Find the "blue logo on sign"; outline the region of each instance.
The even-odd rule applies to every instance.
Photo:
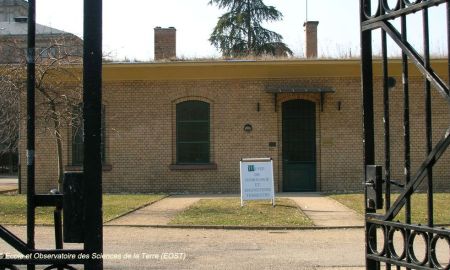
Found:
[[[250,172],[255,171],[255,166],[253,165],[248,165],[248,171]]]

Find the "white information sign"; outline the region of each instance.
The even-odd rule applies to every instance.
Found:
[[[243,207],[244,201],[255,200],[272,200],[272,204],[275,205],[274,179],[273,176],[273,162],[271,158],[249,158],[240,160],[240,171],[241,193],[241,205]]]

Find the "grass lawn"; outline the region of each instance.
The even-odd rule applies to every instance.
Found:
[[[273,208],[270,201],[254,201],[246,202],[244,207],[240,207],[240,199],[203,199],[176,216],[170,223],[174,225],[211,225],[246,226],[313,226],[313,223],[305,216],[294,202],[288,199],[276,199],[276,206]]]
[[[450,202],[450,193],[434,193],[434,220],[435,224],[450,224],[450,211],[448,207],[448,202]],[[417,193],[412,196],[412,223],[417,224],[427,224],[427,198],[426,194],[421,193]],[[330,195],[330,197],[338,201],[361,214],[364,214],[364,207],[363,194],[342,194],[338,195]],[[393,220],[397,220],[404,221],[404,210],[402,209],[398,216]],[[391,198],[391,205],[398,196],[398,194],[393,194]],[[379,210],[378,214],[379,213],[384,213],[384,211]]]
[[[163,197],[165,195],[103,195],[103,218],[105,222],[144,205],[151,203]],[[0,224],[26,224],[26,195],[0,195]],[[44,225],[53,224],[53,212],[54,208],[36,208],[36,224]]]

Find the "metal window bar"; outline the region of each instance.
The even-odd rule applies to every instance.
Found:
[[[450,54],[450,9],[448,0],[417,0],[413,1],[403,0],[397,0],[395,7],[389,7],[388,0],[379,0],[377,9],[372,11],[371,0],[360,0],[361,36],[361,61],[363,105],[364,141],[364,163],[366,172],[377,172],[372,169],[368,171],[366,166],[375,166],[374,113],[374,90],[373,81],[372,30],[381,29],[382,65],[383,77],[384,157],[384,172],[385,214],[376,214],[376,208],[381,208],[380,204],[370,204],[373,195],[384,191],[380,188],[374,192],[367,190],[376,187],[373,176],[366,174],[366,189],[365,193],[366,213],[366,269],[380,269],[380,262],[385,263],[387,270],[394,266],[398,269],[403,267],[407,269],[449,269],[450,265],[442,266],[436,259],[436,239],[443,239],[450,245],[450,230],[435,228],[433,216],[433,167],[446,150],[450,144],[450,128],[433,148],[432,137],[432,111],[431,89],[432,85],[450,105],[449,85],[434,72],[431,66],[429,43],[429,26],[428,9],[433,6],[445,4],[447,13],[447,24],[448,51]],[[389,102],[390,103],[388,80],[389,76],[386,40],[388,35],[402,50],[403,123],[404,133],[404,158],[405,184],[403,190],[395,202],[391,205],[391,171]],[[427,157],[412,178],[411,175],[410,109],[409,76],[409,62],[410,60],[425,77],[424,88],[425,148]],[[411,224],[411,196],[418,188],[427,177],[427,216],[428,220],[426,226],[415,225]],[[407,16],[418,11],[422,12],[423,40],[424,51],[422,57],[408,41],[407,32]],[[420,261],[416,258],[412,247],[417,237],[423,237],[426,242],[426,257]],[[393,236],[399,230],[406,244],[402,255],[397,254],[392,246]],[[392,221],[403,207],[405,210],[405,223]],[[378,248],[376,230],[382,230],[384,239],[384,246]],[[400,17],[400,33],[389,21]],[[448,73],[450,77],[450,60],[448,60],[449,66]]]

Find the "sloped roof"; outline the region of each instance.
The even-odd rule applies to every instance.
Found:
[[[27,23],[19,22],[0,22],[0,36],[14,36],[27,35]],[[44,25],[38,24],[36,24],[36,34],[39,35],[53,35],[72,34],[67,32],[50,27]]]

